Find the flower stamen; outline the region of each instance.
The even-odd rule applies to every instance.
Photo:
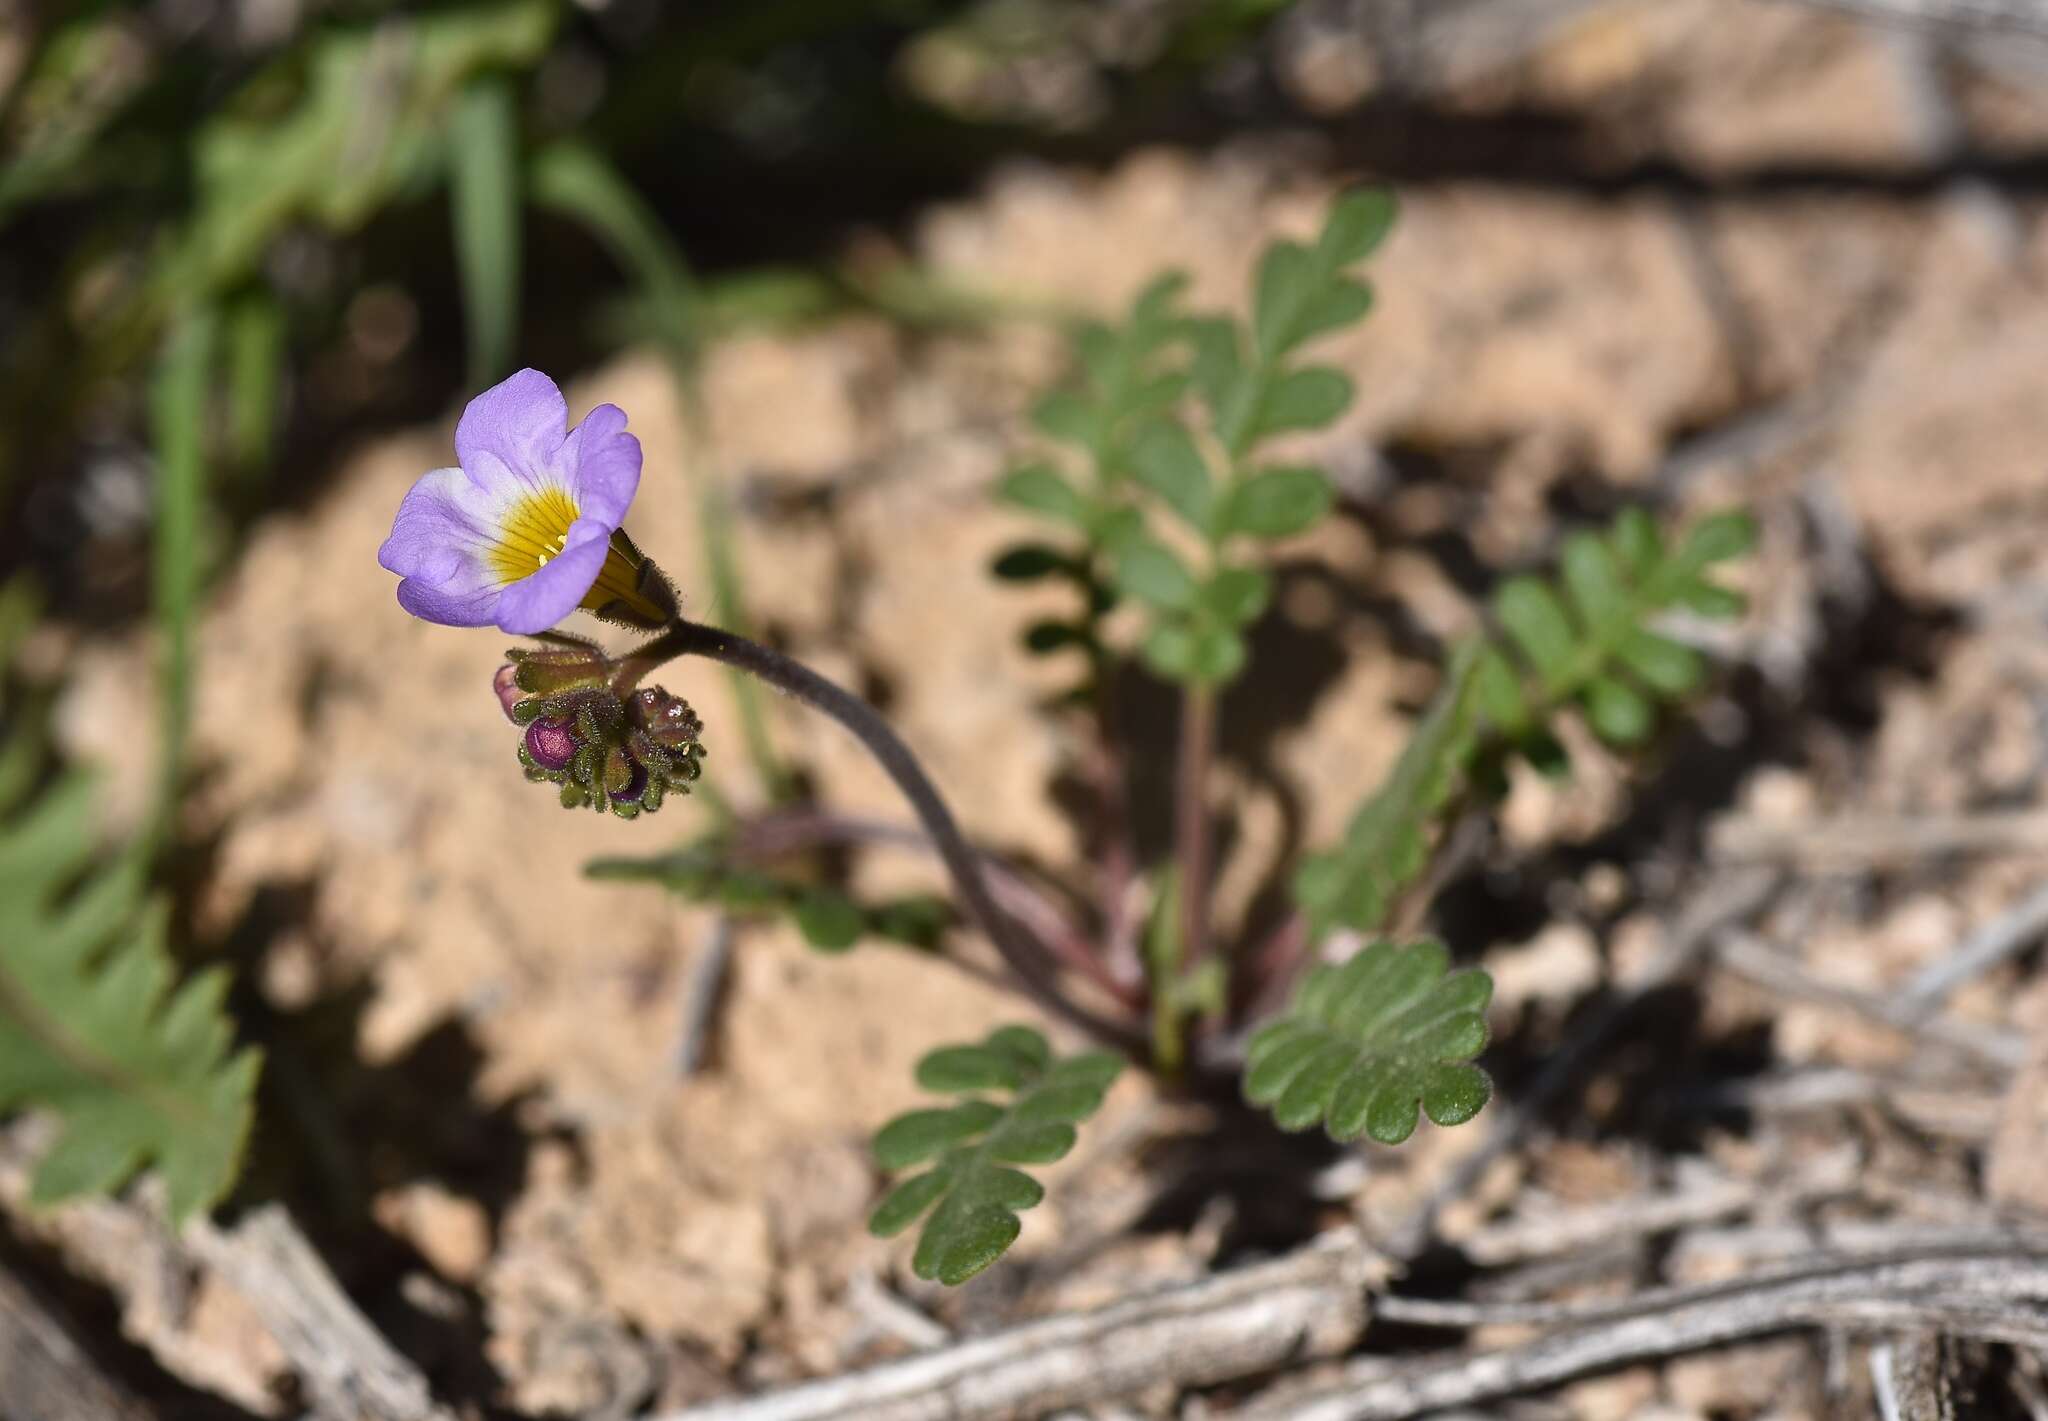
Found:
[[[507,585],[532,574],[564,550],[569,530],[581,514],[577,504],[560,486],[548,486],[522,496],[501,521],[499,541],[487,553],[492,571]]]

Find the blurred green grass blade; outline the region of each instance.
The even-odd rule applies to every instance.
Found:
[[[279,302],[266,290],[257,290],[237,300],[228,311],[225,359],[228,447],[237,475],[252,480],[262,475],[268,467],[279,411],[280,377],[285,356],[285,322]]]
[[[192,631],[200,576],[200,527],[205,498],[205,414],[218,319],[212,307],[190,309],[174,321],[161,352],[150,392],[151,430],[157,465],[152,577],[155,618],[160,639],[161,746],[155,832],[160,835],[167,829],[178,792],[189,725],[193,663]]]
[[[510,367],[517,328],[521,262],[517,118],[509,81],[493,73],[470,80],[453,110],[450,129],[450,172],[455,244],[466,317],[471,380],[480,386],[504,375]]]
[[[529,192],[535,203],[586,225],[640,287],[667,355],[680,373],[693,371],[703,340],[697,285],[684,258],[652,211],[603,155],[579,143],[564,141],[550,146],[535,157],[529,172]]]

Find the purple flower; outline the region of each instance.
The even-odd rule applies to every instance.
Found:
[[[427,621],[456,626],[491,625],[518,636],[544,632],[580,606],[641,624],[659,625],[666,615],[650,596],[643,560],[618,530],[639,483],[642,455],[638,439],[625,432],[626,415],[613,404],[598,405],[573,431],[567,428],[567,405],[552,379],[526,368],[471,400],[457,425],[454,442],[460,467],[432,470],[410,489],[378,554],[379,565],[401,577],[396,596],[403,609]]]

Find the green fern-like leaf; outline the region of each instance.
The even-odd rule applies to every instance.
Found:
[[[253,1050],[232,1051],[232,1026],[221,1008],[228,980],[220,970],[199,973],[178,985],[164,942],[164,914],[145,902],[143,873],[131,858],[105,865],[91,823],[89,778],[73,773],[17,813],[0,798],[0,1109],[46,1107],[62,1118],[63,1130],[35,1173],[31,1196],[38,1204],[116,1188],[140,1168],[154,1164],[165,1180],[171,1217],[178,1221],[222,1198],[237,1174],[251,1122],[259,1055]],[[7,776],[10,791],[25,790],[28,777]],[[29,737],[18,731],[9,752]]]
[[[673,851],[645,857],[618,857],[593,860],[585,866],[586,876],[601,880],[656,883],[692,902],[712,904],[738,915],[787,913],[809,945],[821,953],[834,954],[850,950],[865,937],[931,951],[954,920],[953,909],[942,899],[925,894],[869,902],[858,901],[831,885],[741,861],[723,835],[713,834]]]
[[[1676,548],[1668,548],[1648,514],[1631,508],[1603,532],[1576,533],[1564,544],[1558,580],[1520,577],[1504,582],[1493,600],[1493,615],[1506,641],[1489,648],[1475,674],[1484,714],[1496,729],[1516,743],[1541,740],[1548,717],[1557,705],[1576,700],[1596,734],[1617,747],[1638,744],[1654,730],[1657,702],[1683,696],[1704,681],[1705,665],[1696,652],[1650,628],[1654,618],[1683,608],[1701,616],[1725,618],[1741,611],[1741,598],[1709,577],[1714,566],[1745,554],[1754,538],[1751,521],[1737,512],[1701,521]]]
[[[1699,654],[1651,628],[1656,617],[1682,608],[1700,616],[1728,617],[1742,610],[1740,597],[1710,579],[1710,570],[1748,550],[1750,521],[1739,513],[1709,518],[1670,550],[1647,515],[1632,509],[1602,533],[1578,533],[1566,543],[1556,583],[1528,576],[1504,583],[1492,606],[1503,640],[1481,639],[1455,652],[1440,692],[1382,786],[1357,811],[1338,845],[1306,860],[1293,885],[1314,938],[1339,925],[1367,933],[1383,928],[1397,894],[1419,876],[1428,862],[1431,832],[1466,786],[1511,750],[1544,767],[1563,762],[1549,722],[1561,705],[1577,704],[1600,737],[1623,747],[1643,741],[1653,730],[1658,704],[1695,690],[1706,674]],[[1299,1129],[1321,1120],[1341,1140],[1364,1133],[1392,1144],[1412,1132],[1418,1107],[1445,1125],[1471,1117],[1488,1098],[1486,1077],[1468,1062],[1486,1042],[1482,1014],[1492,986],[1482,972],[1444,974],[1446,958],[1440,945],[1379,943],[1337,969],[1323,968],[1306,980],[1291,1012],[1255,1036],[1244,1082],[1248,1099],[1271,1108],[1282,1127]]]
[[[1363,1135],[1385,1144],[1399,1144],[1411,1135],[1422,1112],[1438,1125],[1453,1126],[1473,1118],[1491,1097],[1490,1079],[1472,1061],[1487,1045],[1486,1007],[1491,997],[1492,981],[1478,971],[1447,972],[1449,954],[1440,942],[1423,940],[1405,944],[1374,942],[1341,965],[1319,967],[1302,984],[1286,1015],[1262,1028],[1250,1041],[1243,1089],[1248,1101],[1270,1110],[1281,1128],[1297,1132],[1321,1123],[1333,1139],[1347,1142]]]
[[[1427,833],[1437,815],[1455,793],[1478,740],[1476,671],[1486,651],[1472,642],[1455,653],[1440,690],[1381,787],[1355,813],[1341,842],[1328,852],[1310,857],[1296,875],[1295,892],[1316,936],[1338,924],[1367,932],[1382,924],[1394,896],[1418,874],[1428,859]]]
[[[944,1047],[927,1054],[917,1066],[917,1081],[928,1090],[966,1097],[954,1105],[910,1112],[894,1119],[877,1134],[873,1149],[882,1168],[898,1170],[931,1161],[929,1168],[899,1183],[874,1210],[868,1225],[877,1236],[894,1236],[928,1213],[911,1265],[919,1277],[959,1285],[993,1264],[1021,1232],[1019,1214],[1043,1198],[1043,1186],[1013,1165],[1048,1164],[1064,1157],[1075,1143],[1075,1125],[1092,1115],[1122,1068],[1122,1058],[1099,1051],[1055,1061],[1043,1036],[1027,1027],[1001,1027],[978,1045]],[[1006,1104],[985,1096],[1007,1095]]]
[[[1684,607],[1697,615],[1725,617],[1741,611],[1741,598],[1709,578],[1712,568],[1745,552],[1752,537],[1748,518],[1736,513],[1706,519],[1673,551],[1646,513],[1629,509],[1605,532],[1576,534],[1565,543],[1560,579],[1514,578],[1494,597],[1493,615],[1506,637],[1470,643],[1454,653],[1442,687],[1382,786],[1358,809],[1337,846],[1309,858],[1295,877],[1295,894],[1316,936],[1336,925],[1367,933],[1382,928],[1394,899],[1427,864],[1430,830],[1468,781],[1476,763],[1502,749],[1519,752],[1543,769],[1563,763],[1549,722],[1562,704],[1577,703],[1601,738],[1622,747],[1639,743],[1652,732],[1658,702],[1682,697],[1704,681],[1705,665],[1698,653],[1650,628],[1655,617]]]

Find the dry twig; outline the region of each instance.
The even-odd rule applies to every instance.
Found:
[[[685,979],[681,1024],[675,1056],[676,1074],[688,1077],[700,1071],[709,1053],[718,1007],[724,998],[736,929],[730,914],[719,913],[704,948],[690,965]]]
[[[1570,1313],[1573,1322],[1522,1346],[1467,1353],[1389,1371],[1384,1359],[1369,1359],[1346,1370],[1350,1381],[1314,1394],[1245,1409],[1245,1421],[1391,1421],[1545,1388],[1618,1365],[1816,1325],[1860,1331],[1929,1331],[2039,1348],[2048,1342],[2048,1253],[2001,1250],[1855,1260],[1827,1259],[1795,1273],[1691,1289],[1661,1289]],[[1527,1319],[1527,1307],[1506,1316],[1497,1308],[1382,1298],[1379,1315],[1410,1321],[1465,1326],[1484,1321]]]
[[[662,1421],[813,1421],[856,1416],[866,1421],[988,1421],[1029,1416],[1123,1396],[1160,1381],[1196,1385],[1247,1376],[1311,1358],[1337,1355],[1353,1343],[1369,1318],[1367,1290],[1377,1276],[1376,1258],[1347,1230],[1280,1259],[1089,1311],[1056,1316],[851,1374],[819,1380],[756,1398],[717,1402],[668,1413]]]
[[[36,1421],[147,1421],[157,1413],[103,1373],[37,1291],[0,1270],[0,1416]]]
[[[1913,864],[1951,856],[2048,855],[2048,814],[2035,811],[1998,811],[1961,815],[1935,815],[1901,818],[1861,815],[1790,821],[1735,815],[1723,816],[1710,831],[1709,854],[1724,863],[1776,863],[1811,869],[1859,870]]]
[[[1939,1009],[1955,989],[2036,943],[2048,929],[2048,884],[2044,884],[2021,902],[1972,933],[1953,953],[1930,965],[1905,985],[1901,1007],[1910,1016],[1924,1017]]]
[[[63,1210],[82,1232],[156,1255],[162,1271],[187,1272],[195,1263],[212,1267],[248,1299],[283,1353],[302,1376],[318,1416],[336,1421],[450,1421],[450,1414],[433,1400],[424,1376],[386,1340],[359,1311],[280,1205],[256,1209],[227,1231],[202,1218],[177,1235],[164,1223],[159,1192],[146,1185],[125,1199],[78,1199]],[[0,1198],[17,1205],[26,1195],[31,1161],[47,1143],[48,1120],[32,1116],[0,1136]]]
[[[275,1341],[300,1374],[321,1415],[358,1421],[452,1421],[451,1414],[433,1400],[424,1376],[381,1335],[357,1309],[282,1207],[270,1204],[254,1210],[232,1229],[223,1231],[206,1220],[191,1225],[185,1237],[195,1255],[220,1273],[251,1302]]]
[[[1942,1344],[1938,1335],[1922,1333],[1873,1348],[1870,1361],[1874,1385],[1884,1421],[1956,1421],[1956,1413],[1942,1362]]]
[[[1822,982],[1801,969],[1790,954],[1746,932],[1725,934],[1716,952],[1718,963],[1755,983],[1783,995],[1843,1009],[2003,1071],[2017,1069],[2026,1057],[2026,1042],[2014,1031],[1977,1024],[1965,1026],[1938,1020],[1926,1020],[1904,1000]]]
[[[1805,0],[1810,3],[1866,19],[1925,28],[2031,35],[2048,38],[2048,4],[2041,0]]]
[[[2000,1101],[1979,1082],[1969,1084],[1918,1080],[1850,1067],[1816,1066],[1769,1073],[1749,1078],[1718,1082],[1679,1094],[1670,1104],[1675,1113],[1738,1110],[1777,1116],[1838,1112],[1850,1106],[1875,1105],[1922,1135],[1980,1146],[1994,1134],[2000,1113]]]
[[[1860,1162],[1852,1149],[1830,1153],[1782,1184],[1728,1177],[1707,1178],[1673,1191],[1648,1193],[1574,1209],[1524,1212],[1477,1231],[1458,1245],[1467,1258],[1481,1267],[1495,1267],[1572,1253],[1620,1240],[1656,1234],[1691,1225],[1699,1225],[1767,1206],[1782,1209],[1854,1190]]]

